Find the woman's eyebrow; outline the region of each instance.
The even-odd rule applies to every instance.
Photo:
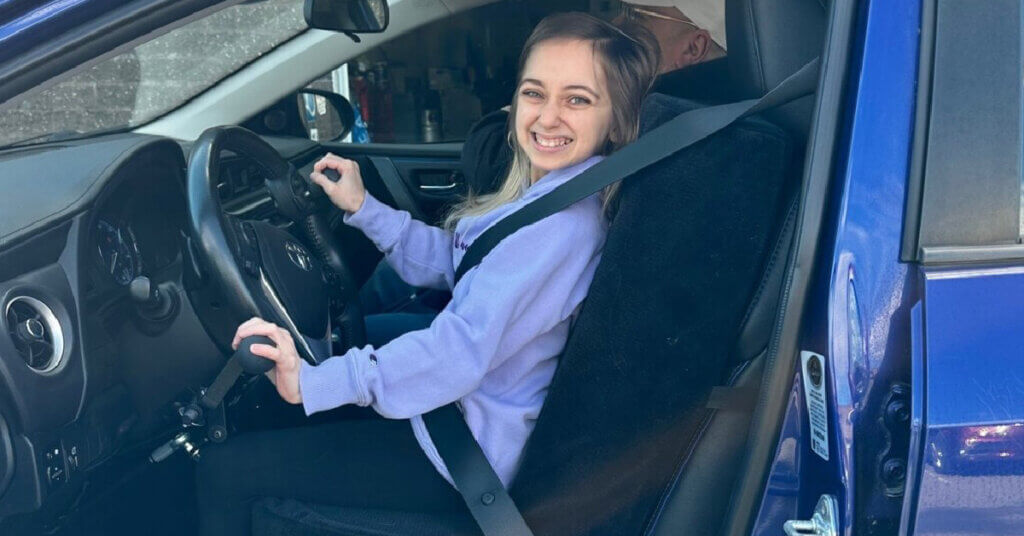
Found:
[[[601,97],[599,93],[587,86],[582,84],[574,84],[572,85],[565,86],[564,90],[581,90],[591,94],[596,99],[600,99]],[[520,86],[528,83],[536,85],[541,87],[545,87],[543,83],[540,80],[531,78],[525,78],[521,81]]]
[[[565,87],[565,89],[573,89],[586,91],[599,100],[600,96],[596,91],[585,85],[581,85],[577,84],[575,85],[570,85]]]

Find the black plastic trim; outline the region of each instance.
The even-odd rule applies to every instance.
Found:
[[[1020,244],[1011,245],[934,247],[921,247],[920,252],[920,262],[925,265],[952,264],[979,262],[1008,261],[1024,261],[1024,245]]]
[[[780,310],[771,344],[758,406],[753,417],[747,454],[740,469],[739,483],[726,519],[723,533],[738,536],[749,535],[759,510],[791,390],[798,351],[803,312],[814,271],[818,245],[836,158],[835,149],[843,118],[850,51],[858,8],[856,0],[837,0],[832,2],[815,109],[809,138],[795,248],[789,259]]]
[[[457,159],[461,154],[463,142],[435,143],[411,144],[389,144],[379,143],[359,144],[336,142],[321,143],[322,147],[340,154],[356,154],[369,156],[376,155],[392,157],[399,155],[403,157],[449,157],[454,155]]]
[[[922,0],[918,69],[917,94],[910,166],[906,191],[902,240],[900,258],[901,262],[912,262],[920,260],[918,246],[925,162],[927,155],[927,147],[931,100],[932,76],[934,67],[935,25],[937,0]]]
[[[3,496],[13,479],[15,469],[14,450],[8,425],[2,413],[0,413],[0,497]]]
[[[14,278],[21,274],[26,273],[50,264],[56,263],[63,251],[66,243],[70,226],[69,222],[62,222],[61,224],[41,231],[31,237],[24,239],[15,246],[4,246],[0,251],[0,283]],[[37,236],[39,239],[30,239]]]
[[[180,151],[178,145],[169,139],[137,134],[118,134],[110,136],[58,145],[46,151],[28,150],[24,159],[9,158],[0,163],[0,168],[6,173],[17,172],[19,166],[41,165],[42,159],[78,158],[75,162],[81,174],[68,175],[81,181],[71,187],[54,182],[40,183],[39,188],[57,188],[53,193],[56,201],[44,211],[34,207],[19,207],[19,202],[3,204],[4,210],[12,210],[16,207],[24,211],[19,215],[4,214],[12,219],[13,224],[0,230],[0,249],[6,249],[62,221],[69,219],[95,201],[112,173],[140,152],[159,145],[164,145],[174,151]],[[89,161],[85,159],[89,151],[110,151],[110,153],[96,152]],[[29,222],[16,229],[13,225]],[[93,144],[105,144],[101,149]],[[21,200],[20,205],[24,205],[27,201]],[[12,151],[11,156],[17,157]]]

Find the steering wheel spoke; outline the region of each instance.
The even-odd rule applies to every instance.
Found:
[[[304,359],[315,365],[330,357],[331,351],[330,337],[331,331],[330,319],[328,314],[326,329],[322,337],[316,337],[304,334],[297,326],[275,290],[272,283],[261,270],[260,277],[260,286],[264,297],[269,305],[283,322],[285,327],[291,332],[296,343],[296,347]]]

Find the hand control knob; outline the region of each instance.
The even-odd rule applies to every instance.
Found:
[[[307,176],[307,180],[309,184],[309,191],[313,200],[320,204],[320,209],[330,205],[326,195],[321,186],[312,181],[311,177]],[[340,175],[335,169],[326,168],[320,172],[325,175],[331,182],[337,183],[340,179]]]
[[[340,174],[337,170],[330,168],[325,168],[321,173],[325,175],[327,178],[333,182],[338,182],[341,178]]]
[[[269,338],[264,336],[254,335],[245,338],[240,342],[234,355],[245,372],[252,375],[256,375],[264,373],[272,369],[275,365],[274,361],[254,354],[251,351],[252,344],[265,344],[271,346],[276,346],[274,342]]]

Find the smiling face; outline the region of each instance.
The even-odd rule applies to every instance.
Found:
[[[547,172],[576,164],[600,152],[607,142],[612,121],[612,109],[605,77],[595,56],[592,42],[578,40],[558,40],[539,43],[534,47],[525,64],[517,93],[515,112],[515,129],[517,142],[528,158],[531,166],[531,181],[535,182]]]

